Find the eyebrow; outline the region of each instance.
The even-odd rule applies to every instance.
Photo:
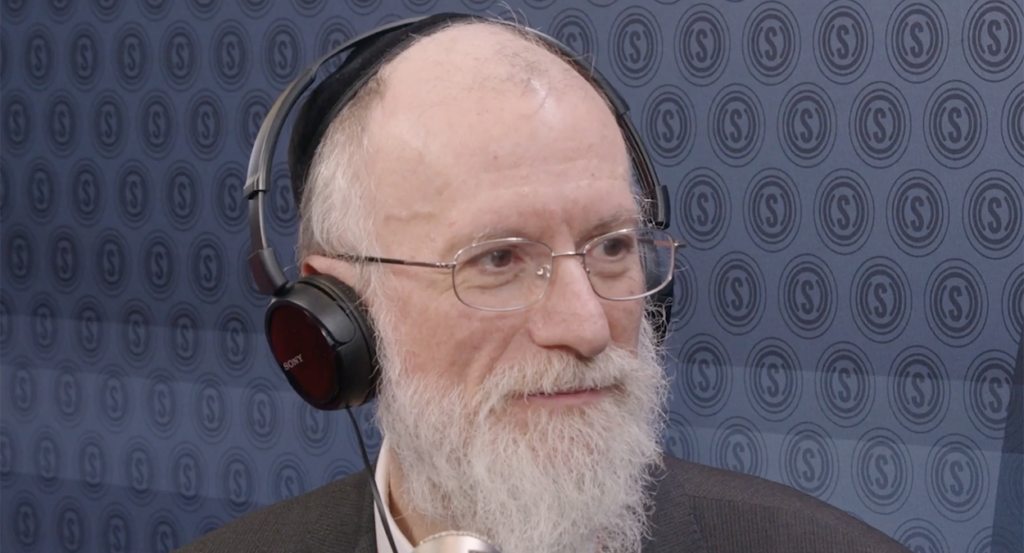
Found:
[[[521,238],[539,241],[540,237],[523,227],[516,225],[498,225],[489,227],[471,236],[471,240],[467,240],[465,235],[456,235],[446,242],[443,250],[444,254],[453,255],[461,248],[491,240],[507,238]],[[640,226],[641,218],[633,211],[619,211],[606,216],[589,227],[586,231],[576,238],[575,247],[579,248],[591,238],[617,230]]]

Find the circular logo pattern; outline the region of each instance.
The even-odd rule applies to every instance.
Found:
[[[106,182],[99,168],[91,161],[83,158],[72,171],[70,187],[72,202],[72,213],[78,223],[84,226],[91,226],[98,218],[102,214],[105,196],[102,184]]]
[[[823,89],[812,83],[804,83],[796,86],[788,92],[780,107],[778,131],[780,142],[787,157],[795,164],[802,167],[812,167],[820,164],[830,153],[835,142],[837,117],[831,101]]]
[[[52,19],[56,21],[61,22],[68,20],[73,14],[77,5],[77,3],[70,0],[49,0],[47,3],[48,12]]]
[[[108,229],[101,234],[97,241],[95,252],[96,274],[97,283],[103,292],[111,296],[116,296],[122,293],[130,280],[130,269],[127,245],[119,232],[113,229]]]
[[[721,241],[727,231],[731,212],[730,197],[724,182],[718,174],[709,168],[697,168],[688,172],[685,180],[680,184],[676,203],[678,216],[689,246],[702,250],[711,249]]]
[[[816,376],[816,389],[818,403],[826,417],[838,426],[847,428],[856,426],[862,422],[870,411],[874,400],[874,371],[866,354],[854,344],[847,342],[839,342],[827,348],[818,361]]]
[[[285,453],[276,460],[271,470],[270,479],[272,498],[274,502],[280,502],[301,495],[307,491],[309,482],[308,472],[299,458],[289,453]]]
[[[192,444],[186,442],[178,445],[171,451],[168,478],[176,505],[182,510],[191,512],[197,510],[205,500],[206,494],[206,487],[204,471],[206,467],[206,463],[200,451]]]
[[[984,505],[988,495],[989,479],[987,465],[980,454],[981,450],[970,438],[956,434],[951,434],[939,440],[932,448],[927,461],[927,491],[932,503],[943,516],[952,521],[967,521],[977,516]]]
[[[1019,4],[1002,0],[984,0],[975,2],[969,10],[964,23],[962,40],[965,47],[966,58],[972,70],[981,78],[988,81],[1001,81],[1016,73],[1020,65],[1022,57],[1022,23],[1024,15]]]
[[[218,222],[225,231],[236,232],[244,226],[248,212],[248,204],[243,196],[243,192],[245,176],[243,168],[237,162],[229,161],[223,165],[214,179],[214,184],[211,189],[213,195],[212,202],[215,208],[215,213]]]
[[[676,267],[674,271],[672,284],[673,288],[673,306],[671,319],[669,323],[669,330],[680,329],[686,326],[695,314],[698,297],[698,283],[690,261],[683,255],[676,253]]]
[[[251,367],[255,348],[254,340],[252,335],[254,327],[249,317],[242,311],[236,308],[228,308],[221,315],[217,323],[218,337],[218,351],[219,359],[226,371],[232,376],[239,377],[245,375]]]
[[[185,372],[189,372],[195,368],[202,357],[202,326],[197,312],[191,304],[180,303],[170,313],[167,324],[168,332],[168,348],[176,367]]]
[[[273,228],[282,235],[293,235],[296,231],[299,217],[295,204],[291,184],[290,172],[286,166],[280,165],[273,172],[273,183],[270,196],[270,221]]]
[[[72,318],[75,322],[75,343],[79,354],[84,361],[95,362],[102,358],[107,346],[107,338],[106,334],[107,316],[105,310],[98,300],[91,296],[83,296],[75,306]]]
[[[177,388],[174,377],[164,370],[159,369],[147,375],[145,398],[146,398],[146,419],[149,426],[156,435],[165,438],[171,437],[177,429],[181,417]]]
[[[9,509],[14,512],[13,521],[13,533],[19,545],[26,551],[32,551],[39,545],[41,537],[41,530],[40,509],[38,501],[32,492],[22,491],[11,500]]]
[[[581,10],[569,8],[556,15],[551,24],[549,34],[561,43],[567,46],[582,58],[593,63],[597,56],[598,50],[598,41],[597,32],[589,16]]]
[[[201,437],[208,443],[213,444],[219,443],[226,436],[230,421],[231,408],[225,385],[221,379],[212,374],[205,374],[193,386],[192,396],[193,416],[192,420]]]
[[[224,505],[229,512],[237,516],[246,512],[253,506],[256,496],[256,470],[254,462],[248,454],[242,449],[236,447],[228,450],[222,458],[218,469],[219,483],[219,491],[224,500]]]
[[[212,303],[219,299],[225,291],[227,278],[226,254],[224,248],[219,239],[209,233],[203,233],[192,244],[189,255],[190,265],[189,271],[191,284],[194,292],[204,301]]]
[[[168,171],[168,176],[165,182],[165,204],[166,212],[171,223],[177,230],[189,230],[198,220],[201,203],[200,192],[200,180],[196,169],[186,161],[177,161]]]
[[[822,335],[831,325],[834,318],[838,301],[835,279],[827,264],[819,258],[810,254],[804,254],[793,259],[786,267],[780,280],[779,296],[784,320],[789,328],[796,334],[803,338],[815,338]]]
[[[351,24],[346,19],[336,16],[328,19],[323,23],[318,32],[316,40],[317,48],[317,57],[321,58],[336,50],[346,43],[355,36],[355,32]],[[341,61],[336,57],[325,62],[323,69],[332,73],[341,65]]]
[[[903,332],[909,320],[912,307],[909,283],[903,271],[897,263],[887,257],[874,257],[864,262],[854,276],[850,296],[854,321],[865,336],[875,342],[884,343],[894,340]]]
[[[798,190],[789,175],[778,169],[765,169],[756,174],[747,189],[744,202],[744,224],[749,235],[756,245],[765,251],[774,252],[784,249],[790,244],[798,232],[801,215],[801,209]]]
[[[244,12],[252,19],[257,19],[266,13],[272,3],[272,0],[240,0],[238,3]]]
[[[146,31],[134,23],[126,23],[118,32],[116,39],[116,48],[114,54],[114,64],[116,76],[121,87],[129,91],[138,89],[148,78],[150,59],[150,46]]]
[[[144,277],[143,281],[147,290],[153,297],[161,299],[168,297],[175,288],[177,273],[176,263],[177,255],[173,248],[173,244],[170,238],[164,233],[160,231],[154,231],[144,241],[142,250],[143,254],[142,263]]]
[[[314,408],[306,402],[296,398],[295,404],[296,408],[295,424],[300,443],[304,450],[311,455],[318,455],[324,453],[333,444],[334,438],[333,417],[327,416],[324,411]]]
[[[30,29],[26,39],[24,52],[25,74],[30,85],[37,89],[44,89],[50,82],[55,72],[56,57],[53,48],[55,42],[51,34],[46,28],[37,25]]]
[[[1024,266],[1019,266],[1011,274],[1007,280],[1002,293],[1002,309],[1005,326],[1011,337],[1021,336],[1024,331]]]
[[[855,491],[863,504],[871,511],[880,514],[890,514],[900,509],[909,497],[913,481],[913,467],[908,449],[899,436],[885,428],[875,428],[864,434],[854,447],[852,477]]]
[[[912,346],[902,351],[894,361],[890,372],[889,391],[889,401],[891,409],[902,426],[915,433],[924,433],[932,430],[939,425],[948,411],[950,396],[948,373],[940,358],[933,351],[921,346]]]
[[[0,427],[0,485],[5,489],[9,488],[14,482],[16,477],[15,468],[17,460],[17,447],[7,427]]]
[[[681,19],[676,31],[675,50],[676,62],[683,76],[691,83],[698,86],[705,86],[714,83],[721,75],[728,62],[730,49],[730,42],[727,25],[721,13],[708,4],[698,4],[688,9]]]
[[[62,484],[62,454],[58,445],[60,441],[53,429],[45,427],[36,433],[33,445],[33,471],[36,483],[43,492],[53,492]]]
[[[219,528],[224,525],[224,521],[216,516],[206,516],[197,524],[193,539],[197,539]]]
[[[34,220],[40,223],[45,223],[50,221],[56,213],[58,205],[58,198],[56,187],[57,178],[52,164],[47,160],[40,158],[34,162],[29,170],[25,189],[27,196],[28,211]]]
[[[813,423],[805,422],[797,425],[788,432],[783,442],[780,454],[782,481],[786,484],[803,492],[826,501],[833,492],[838,481],[839,471],[839,458],[833,441],[825,430]]]
[[[735,335],[746,334],[755,328],[760,321],[764,309],[766,288],[762,274],[756,262],[743,252],[733,252],[723,256],[715,266],[710,281],[710,295],[713,315],[722,328]]]
[[[924,117],[926,143],[932,155],[940,164],[953,169],[965,167],[974,161],[983,148],[988,130],[986,110],[979,94],[967,83],[960,81],[950,81],[937,88],[927,102]]]
[[[34,272],[34,253],[35,247],[33,237],[26,228],[20,225],[9,228],[6,232],[6,264],[9,281],[17,287],[25,287],[32,281]]]
[[[874,217],[874,206],[869,187],[857,173],[846,169],[839,169],[826,176],[818,187],[815,198],[814,218],[817,232],[822,241],[830,250],[843,255],[854,253],[862,247],[870,235]]]
[[[708,127],[711,144],[716,155],[723,163],[735,167],[745,166],[756,157],[762,144],[765,132],[765,119],[761,105],[755,93],[743,85],[735,84],[724,87],[715,98],[710,109]]]
[[[51,282],[56,289],[63,292],[71,292],[76,288],[81,276],[81,262],[79,252],[81,248],[77,237],[71,228],[63,226],[57,228],[50,239],[50,270]]]
[[[182,533],[179,523],[172,512],[165,510],[159,510],[150,520],[147,526],[145,550],[157,553],[171,553],[183,545]]]
[[[247,386],[243,402],[246,417],[244,426],[251,443],[258,448],[269,448],[274,446],[278,438],[281,421],[281,410],[272,386],[266,379],[258,378]]]
[[[32,111],[26,98],[18,92],[5,94],[5,100],[2,109],[3,115],[5,147],[13,153],[23,153],[31,143],[31,115]]]
[[[128,140],[128,124],[125,118],[125,105],[120,96],[113,92],[103,92],[96,100],[92,109],[92,138],[100,155],[106,158],[115,158],[120,154]]]
[[[194,30],[186,22],[177,22],[170,26],[164,34],[161,45],[161,68],[168,83],[172,88],[180,91],[187,90],[194,82],[198,72],[200,62],[199,42]]]
[[[976,429],[984,435],[995,440],[1003,439],[1011,409],[1010,403],[1013,388],[1012,375],[1014,360],[1003,351],[991,350],[982,353],[973,361],[967,373],[964,389],[964,401],[967,413]]]
[[[201,159],[208,160],[215,158],[223,146],[225,131],[225,118],[223,106],[218,98],[208,91],[203,91],[194,96],[188,108],[188,137],[190,148],[195,155]]]
[[[647,84],[654,76],[660,65],[663,47],[660,27],[655,17],[647,10],[638,6],[633,6],[623,10],[618,16],[613,24],[609,40],[612,51],[612,68],[619,79],[628,86],[637,87]]]
[[[952,347],[963,347],[973,342],[981,333],[988,315],[988,294],[982,277],[972,265],[962,260],[947,260],[939,265],[930,275],[925,292],[925,313],[929,326],[937,338]]]
[[[0,217],[7,219],[12,208],[11,180],[6,166],[0,160]]]
[[[940,8],[930,0],[904,0],[893,12],[888,23],[886,44],[889,61],[895,71],[904,79],[910,82],[917,83],[929,80],[940,70],[945,60],[949,41],[946,21]]]
[[[110,471],[108,455],[108,448],[101,435],[95,432],[90,432],[81,439],[78,445],[78,487],[84,496],[95,501],[105,495],[110,477]]]
[[[862,75],[870,61],[874,42],[871,22],[863,8],[858,4],[850,0],[836,0],[828,5],[819,15],[814,29],[815,45],[813,49],[818,66],[826,77],[836,83],[843,84],[853,82]]]
[[[270,26],[264,37],[263,44],[264,50],[263,54],[264,70],[269,80],[280,85],[285,85],[291,82],[303,67],[303,53],[299,30],[289,21],[284,19],[279,19]]]
[[[911,519],[899,527],[894,534],[894,538],[908,548],[914,551],[920,551],[932,553],[949,553],[948,545],[940,530],[930,522],[920,519]]]
[[[174,117],[171,100],[161,91],[152,91],[141,100],[138,120],[139,128],[139,133],[142,138],[142,145],[145,151],[153,158],[162,158],[167,154],[173,145],[175,136]]]
[[[679,354],[679,372],[676,380],[677,392],[688,409],[701,416],[710,416],[719,413],[728,400],[731,392],[732,365],[725,347],[711,335],[699,334],[686,341]]]
[[[28,359],[20,358],[14,361],[15,369],[10,374],[8,389],[10,396],[10,405],[13,405],[16,417],[24,421],[34,419],[37,403],[37,383]]]
[[[699,461],[699,451],[697,441],[690,423],[680,415],[671,411],[668,415],[668,419],[663,431],[662,442],[664,450],[673,457],[694,462]]]
[[[69,362],[63,362],[57,368],[57,377],[54,381],[54,399],[61,421],[71,426],[76,425],[82,419],[84,395],[78,376],[80,372],[79,368]]]
[[[981,529],[972,539],[966,550],[969,553],[998,553],[1019,551],[1024,548],[1020,537],[1014,535],[1013,531],[1008,528],[988,526]]]
[[[101,70],[101,53],[102,49],[99,37],[94,27],[86,23],[75,28],[71,34],[69,58],[71,65],[71,78],[78,88],[88,90],[96,83]]]
[[[2,15],[7,21],[16,22],[20,21],[28,10],[31,5],[29,1],[25,0],[5,0],[0,7],[2,7]]]
[[[683,91],[672,85],[665,85],[654,91],[649,97],[645,105],[642,117],[644,125],[645,142],[650,146],[652,152],[661,164],[670,166],[676,165],[687,157],[692,147],[696,133],[696,117],[692,103]]]
[[[905,99],[896,87],[886,82],[875,82],[866,86],[858,95],[853,104],[850,123],[852,143],[857,154],[866,164],[876,168],[885,168],[897,162],[903,155],[909,142],[911,131],[910,111]]]
[[[1006,149],[1018,164],[1024,165],[1024,83],[1017,85],[1006,100],[1002,112],[1002,137]]]
[[[203,19],[207,19],[213,16],[220,9],[221,2],[217,0],[189,0],[187,4],[191,12],[198,18]]]
[[[121,350],[128,362],[139,367],[143,366],[149,361],[153,354],[152,329],[153,316],[146,304],[138,300],[130,300],[123,308],[121,319]]]
[[[755,345],[748,356],[746,364],[746,388],[747,396],[756,412],[764,419],[777,422],[788,418],[794,411],[799,403],[801,392],[801,370],[797,356],[789,345],[782,341],[774,338],[767,338]]]
[[[116,502],[107,507],[101,515],[100,534],[100,539],[107,553],[127,553],[135,550],[133,538],[135,531],[131,521],[135,520],[127,514],[127,510]]]
[[[903,252],[915,257],[922,257],[932,253],[942,242],[945,236],[949,219],[949,208],[944,188],[935,176],[923,170],[911,170],[900,176],[890,191],[887,206],[887,221],[890,233],[896,244]]]
[[[144,225],[149,219],[151,211],[150,192],[150,185],[151,181],[148,173],[144,166],[134,161],[130,161],[124,165],[118,178],[117,208],[122,221],[131,228],[138,228]]]
[[[265,308],[268,300],[266,296],[261,293],[257,287],[250,270],[246,269],[237,271],[238,279],[237,285],[243,293],[243,295],[250,303],[254,307],[261,309]],[[248,243],[240,244],[236,261],[236,267],[248,267],[248,258],[251,252]]]
[[[101,374],[100,398],[99,403],[101,419],[107,429],[112,432],[118,432],[122,430],[130,419],[131,409],[130,389],[127,385],[127,380],[124,372],[112,364]]]
[[[264,119],[270,108],[271,100],[261,91],[255,90],[248,93],[243,99],[240,105],[237,128],[239,141],[244,151],[251,151]]]
[[[247,33],[244,28],[234,21],[228,20],[218,26],[213,35],[211,62],[214,77],[225,90],[234,90],[244,84],[249,72],[251,51]]]
[[[983,173],[976,178],[968,189],[964,203],[963,214],[964,225],[968,239],[977,252],[990,259],[1002,259],[1018,251],[1023,234],[1022,223],[1024,208],[1024,195],[1017,180],[1009,174],[998,170],[991,170]]]
[[[116,19],[123,9],[124,4],[124,0],[94,0],[91,4],[94,14],[102,21],[111,21]]]
[[[54,530],[61,550],[67,552],[76,552],[82,550],[86,539],[86,526],[81,503],[73,497],[65,497],[58,505],[56,509],[55,525]]]
[[[9,296],[6,292],[0,292],[0,350],[5,356],[10,353],[13,345],[15,328],[13,320],[14,314],[11,306],[12,302]]]
[[[796,67],[800,49],[800,34],[796,19],[790,10],[782,4],[775,2],[766,2],[757,6],[746,21],[743,37],[743,53],[746,64],[752,75],[763,84],[772,85],[785,81]]]
[[[51,99],[47,115],[47,133],[48,143],[52,151],[59,156],[65,155],[76,147],[78,140],[78,111],[73,98],[66,91],[58,91]]]
[[[58,312],[55,301],[48,295],[43,293],[35,297],[30,307],[32,339],[36,353],[42,358],[47,359],[52,358],[57,352],[57,344],[59,336],[59,321],[63,320]]]
[[[725,469],[761,477],[763,478],[767,470],[767,450],[760,430],[750,421],[741,417],[731,417],[720,424],[713,435],[711,452],[712,456],[712,465]]]

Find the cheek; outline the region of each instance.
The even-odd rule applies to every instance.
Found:
[[[617,345],[626,349],[635,350],[639,342],[639,335],[644,312],[644,300],[632,300],[634,301],[610,302],[605,302],[605,312],[607,317],[612,340]]]

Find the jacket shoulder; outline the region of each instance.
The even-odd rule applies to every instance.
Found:
[[[178,550],[179,553],[262,553],[338,551],[355,551],[361,543],[372,543],[373,521],[368,477],[365,471],[360,471],[296,497],[256,510],[230,522]]]
[[[795,553],[799,552],[886,553],[909,553],[908,549],[886,535],[849,514],[816,498],[788,486],[745,474],[693,463],[666,456],[664,460],[665,472],[660,485],[667,486],[678,499],[688,503],[709,553],[760,551]]]

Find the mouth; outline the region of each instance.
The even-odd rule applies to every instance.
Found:
[[[612,392],[616,385],[601,387],[576,388],[550,393],[532,393],[520,396],[522,402],[529,406],[552,407],[571,407],[588,405],[597,402]]]

